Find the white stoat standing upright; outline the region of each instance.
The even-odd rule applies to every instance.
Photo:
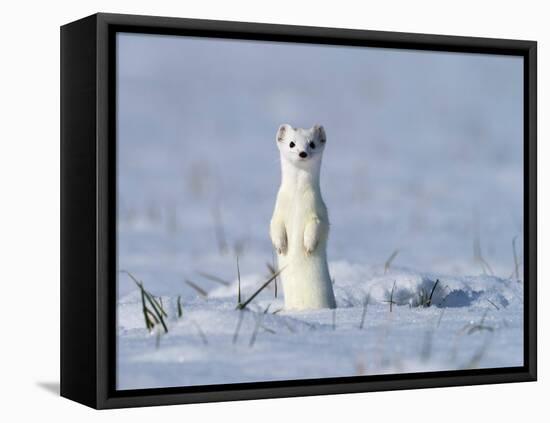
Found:
[[[336,304],[327,262],[326,247],[329,229],[328,212],[321,195],[320,186],[320,170],[323,152],[326,142],[326,136],[323,126],[317,125],[309,129],[293,128],[287,124],[279,126],[275,142],[279,148],[282,172],[282,178],[270,227],[271,240],[278,254],[278,262],[285,300],[285,309],[294,310],[329,308],[335,308]]]

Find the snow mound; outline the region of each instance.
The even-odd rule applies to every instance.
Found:
[[[331,263],[330,268],[338,307],[350,307],[361,306],[368,299],[369,304],[376,303],[387,303],[391,300],[398,305],[408,305],[414,307],[424,305],[428,302],[437,307],[463,307],[478,306],[485,307],[492,302],[497,307],[507,307],[511,302],[523,303],[523,286],[519,282],[488,275],[466,276],[453,276],[419,272],[404,268],[395,268],[385,271],[379,266],[369,266],[341,261]],[[260,274],[251,274],[241,278],[241,294],[245,298],[254,293],[268,277]],[[236,298],[238,289],[236,280],[229,285],[217,288],[209,293],[210,298]],[[269,286],[259,297],[263,300],[273,297],[273,286]]]
[[[331,271],[335,281],[335,293],[340,307],[360,305],[368,295],[369,302],[386,303],[391,300],[399,305],[409,305],[413,307],[423,305],[429,300],[432,305],[439,307],[462,307],[479,306],[486,307],[488,302],[498,307],[506,307],[512,302],[523,303],[523,287],[521,283],[488,275],[466,276],[452,276],[439,274],[419,272],[404,268],[391,269],[386,272],[378,267],[371,267],[343,262],[337,262],[331,264]]]

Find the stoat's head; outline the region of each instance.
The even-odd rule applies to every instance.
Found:
[[[324,148],[326,144],[326,135],[323,126],[316,125],[309,129],[295,128],[287,124],[283,124],[278,129],[276,138],[276,142],[282,156],[292,163],[301,168],[308,168],[320,162]]]

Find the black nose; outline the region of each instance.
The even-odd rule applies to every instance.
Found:
[[[299,155],[301,158],[305,158],[307,157],[307,153],[302,151],[302,152],[299,153]]]

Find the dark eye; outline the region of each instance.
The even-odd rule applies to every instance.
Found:
[[[311,149],[315,149],[315,147],[316,147],[314,142],[310,142],[309,145]]]
[[[294,142],[290,142],[289,145],[290,149],[291,148],[295,147],[295,143]]]

